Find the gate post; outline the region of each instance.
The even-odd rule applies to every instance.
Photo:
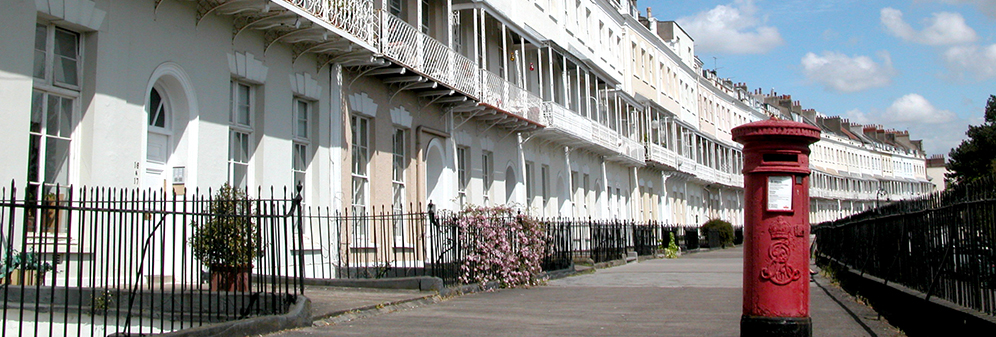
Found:
[[[743,306],[741,322],[741,336],[812,336],[812,329],[809,314],[809,175],[809,145],[820,139],[820,130],[814,126],[791,121],[773,119],[742,125],[732,129],[733,140],[744,145],[744,231]]]

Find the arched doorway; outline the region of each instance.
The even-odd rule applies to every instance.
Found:
[[[150,188],[157,191],[173,184],[183,185],[191,183],[191,172],[185,168],[194,164],[187,157],[185,133],[189,121],[197,115],[195,105],[196,99],[192,90],[192,85],[186,73],[176,64],[168,62],[159,66],[153,73],[149,84],[145,92],[146,132],[144,165],[142,170],[141,187]],[[175,192],[183,193],[182,188]]]
[[[426,190],[426,197],[428,202],[436,204],[437,206],[444,205],[447,199],[445,193],[445,185],[441,179],[445,165],[443,150],[441,142],[438,138],[432,138],[427,145],[424,160],[426,169],[425,169],[427,189]]]

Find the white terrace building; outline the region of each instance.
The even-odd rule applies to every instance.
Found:
[[[0,92],[4,164],[0,168],[0,178],[28,186],[28,198],[63,194],[54,186],[81,185],[165,189],[179,192],[230,184],[249,188],[303,184],[306,204],[362,212],[385,206],[397,211],[431,202],[447,210],[473,205],[516,204],[536,215],[648,220],[695,225],[720,217],[742,226],[741,146],[731,140],[730,128],[777,114],[823,127],[823,141],[814,146],[813,221],[831,219],[868,208],[877,199],[894,200],[926,193],[923,151],[905,134],[827,126],[827,118],[808,118],[799,111],[780,109],[766,97],[704,71],[694,52],[694,41],[676,23],[639,16],[633,0],[540,0],[502,1],[442,0],[11,0],[0,14]],[[361,238],[366,228],[353,228]]]

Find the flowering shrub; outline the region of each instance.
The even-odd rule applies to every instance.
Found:
[[[457,220],[460,235],[459,240],[461,250],[467,253],[461,268],[460,283],[479,283],[484,284],[495,280],[505,287],[511,287],[519,285],[536,285],[541,281],[538,277],[541,271],[541,263],[545,253],[546,235],[544,228],[539,222],[525,215],[518,214],[508,207],[482,207],[465,209]]]

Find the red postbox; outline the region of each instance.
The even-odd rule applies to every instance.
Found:
[[[733,140],[744,145],[744,224],[743,311],[741,321],[741,336],[812,336],[809,312],[809,163],[810,145],[820,139],[820,130],[809,124],[773,119],[746,124],[732,129]]]

